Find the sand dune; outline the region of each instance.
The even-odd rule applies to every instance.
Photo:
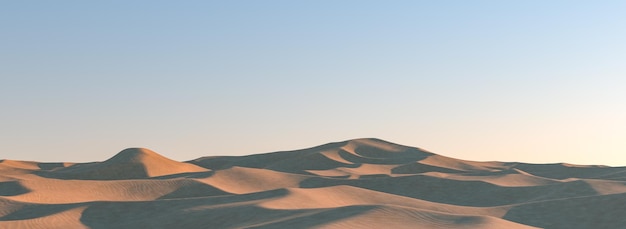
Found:
[[[113,157],[103,162],[81,164],[77,164],[69,167],[65,167],[52,171],[45,171],[38,174],[55,178],[71,179],[94,180],[110,180],[133,179],[138,179],[184,173],[205,172],[210,170],[191,164],[174,161],[158,154],[150,150],[141,148],[130,148],[122,151]]]
[[[331,143],[307,149],[241,156],[209,156],[186,162],[174,161],[147,149],[137,148],[126,149],[106,161],[87,163],[45,163],[9,160],[0,160],[0,228],[622,228],[626,223],[623,216],[626,212],[626,167],[589,166],[565,164],[532,164],[512,162],[476,162],[450,158],[413,147],[404,146],[377,139],[356,139],[348,141]]]

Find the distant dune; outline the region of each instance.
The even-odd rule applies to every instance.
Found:
[[[106,161],[89,163],[46,163],[6,160],[0,160],[0,228],[495,228],[626,228],[626,167],[588,166],[564,164],[532,164],[512,162],[476,162],[450,158],[413,147],[404,146],[377,139],[356,139],[299,150],[240,156],[209,156],[186,162],[174,161],[147,149],[137,148],[126,149]]]

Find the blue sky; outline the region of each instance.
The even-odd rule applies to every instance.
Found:
[[[74,1],[9,1],[0,3],[0,107],[0,158],[47,161],[91,161],[104,160],[126,147],[147,147],[174,159],[186,160],[209,155],[239,155],[302,148],[324,143],[362,137],[376,137],[462,159],[626,165],[626,54],[625,3],[621,1],[391,1],[184,1],[116,1],[96,2]]]

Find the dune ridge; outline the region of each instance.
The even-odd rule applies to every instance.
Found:
[[[623,216],[626,212],[626,167],[617,167],[565,164],[533,164],[514,162],[478,162],[450,158],[418,148],[401,145],[374,138],[364,138],[326,144],[305,149],[239,156],[208,156],[185,162],[175,161],[145,148],[129,148],[102,162],[80,163],[46,163],[0,159],[0,228],[295,228],[618,228],[626,224]]]

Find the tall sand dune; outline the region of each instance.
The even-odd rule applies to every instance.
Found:
[[[140,148],[129,148],[120,152],[113,157],[103,162],[80,164],[73,165],[49,172],[42,173],[40,174],[66,179],[99,180],[141,179],[176,174],[184,173],[205,172],[210,170],[192,164],[174,161],[148,149]]]

